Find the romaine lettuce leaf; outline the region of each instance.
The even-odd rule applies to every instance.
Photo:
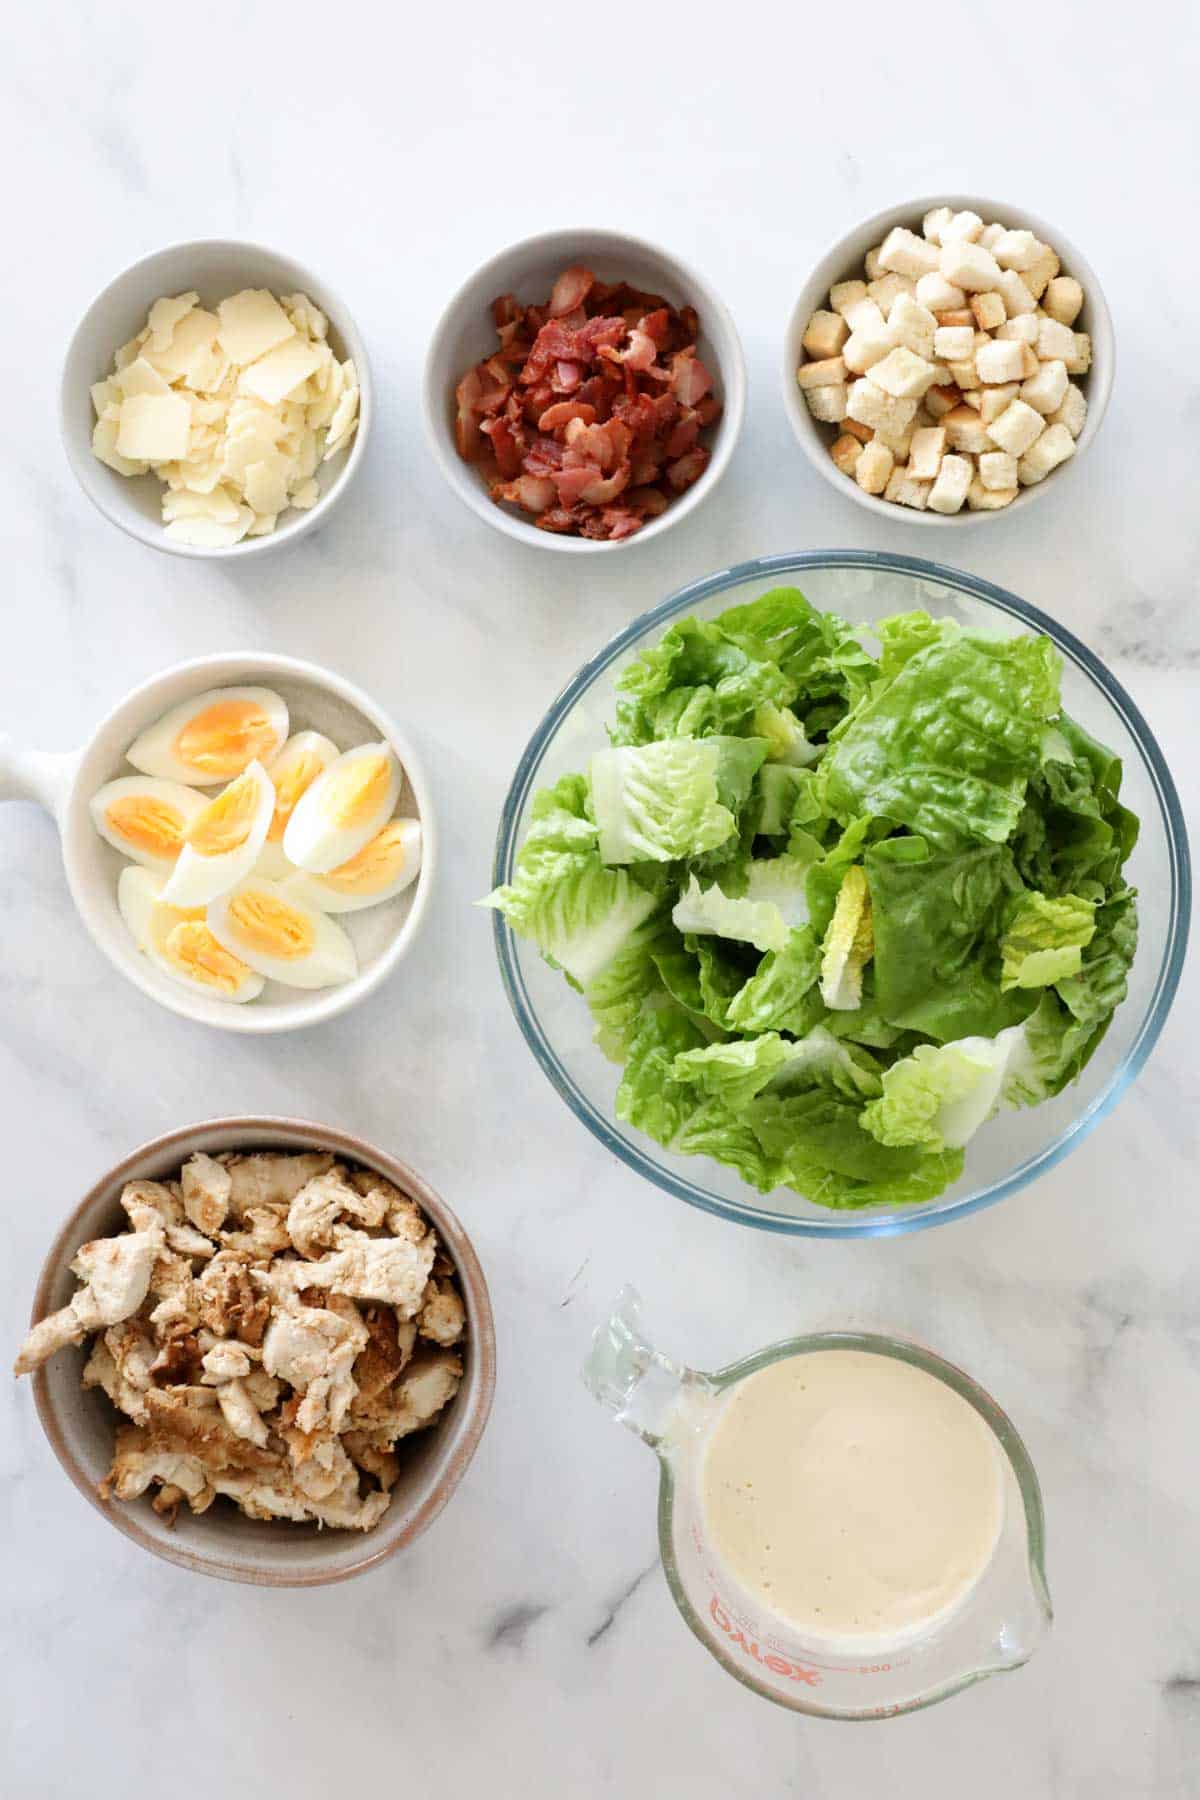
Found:
[[[1080,971],[1083,947],[1090,942],[1096,930],[1094,903],[1071,893],[1054,899],[1034,890],[1024,892],[1012,913],[999,944],[1003,961],[1001,989],[1046,987]]]
[[[752,859],[738,871],[739,894],[730,894],[720,883],[703,888],[694,875],[673,910],[672,917],[677,930],[696,935],[715,935],[752,944],[763,952],[784,949],[791,930],[807,920],[806,880],[808,865],[803,858],[784,854],[776,858]]]
[[[753,732],[768,743],[768,760],[775,763],[805,768],[821,756],[821,747],[809,743],[803,724],[793,711],[766,701],[756,709],[753,719]]]
[[[819,1025],[798,1041],[771,1032],[748,1040],[732,1040],[680,1053],[671,1071],[675,1080],[695,1082],[706,1093],[720,1097],[734,1112],[741,1112],[750,1100],[766,1089],[796,1091],[824,1085],[857,1100],[880,1093],[878,1066],[867,1051],[851,1049]]]
[[[532,939],[545,956],[585,988],[614,960],[630,937],[657,909],[657,899],[636,884],[624,871],[606,868],[595,851],[579,854],[540,848],[535,855],[523,852],[512,884],[495,890],[482,904],[500,911],[514,932]]]
[[[587,984],[583,993],[595,1021],[594,1040],[611,1061],[623,1062],[649,999],[665,990],[656,958],[668,954],[680,940],[667,920],[653,915],[627,938],[615,957]]]
[[[700,740],[670,740],[638,747],[614,748],[595,753],[590,763],[590,785],[601,859],[610,866],[646,860],[670,861],[711,850],[729,838],[737,829],[734,814],[718,800],[719,740],[711,738]]]
[[[864,1107],[861,1124],[883,1144],[916,1146],[934,1151],[962,1148],[978,1128],[999,1108],[1010,1063],[1024,1046],[1024,1027],[1018,1024],[992,1038],[968,1037],[940,1046],[921,1044],[908,1056],[894,1063],[883,1075],[883,1096]]]
[[[921,837],[896,837],[868,847],[864,860],[872,900],[874,995],[879,1012],[891,1024],[944,1042],[971,1035],[994,1036],[1032,1010],[1034,999],[1018,990],[1002,992],[998,941],[1009,904],[1022,891],[1007,846],[984,846],[948,852],[933,851]]]
[[[862,998],[864,970],[874,951],[870,892],[862,865],[854,864],[845,871],[832,917],[823,938],[820,977],[820,993],[826,1007],[832,1011],[852,1011],[858,1009]]]
[[[919,1168],[924,1154],[919,1148],[884,1145],[862,1128],[862,1103],[820,1084],[792,1095],[762,1094],[748,1104],[743,1114],[762,1146],[764,1154],[780,1163],[794,1186],[815,1166],[850,1180],[876,1182],[913,1174]]]
[[[725,1019],[729,1029],[751,1034],[773,1030],[803,1036],[826,1012],[816,984],[820,968],[820,949],[810,925],[791,930],[783,947],[764,956],[755,974],[745,983],[729,1004]]]
[[[946,850],[977,842],[1003,842],[1014,831],[1023,806],[1027,780],[1039,769],[1043,724],[1059,711],[1060,658],[1048,638],[994,639],[965,633],[937,640],[907,659],[890,682],[878,682],[828,749],[820,765],[829,811],[844,823],[868,814],[884,816]]]
[[[613,744],[636,745],[673,737],[695,738],[716,734],[742,734],[750,729],[755,709],[764,704],[786,705],[796,690],[769,655],[749,653],[726,637],[718,625],[687,618],[668,630],[659,642],[640,653],[618,676],[617,726],[611,734]]]
[[[834,697],[853,707],[879,672],[874,661],[861,646],[853,627],[838,615],[814,609],[797,588],[776,588],[754,601],[725,611],[717,622],[724,636],[756,659],[769,659],[778,665],[790,685],[796,710],[803,715],[805,708],[795,697],[807,702]]]

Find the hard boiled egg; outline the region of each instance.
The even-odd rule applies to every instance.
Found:
[[[203,906],[250,874],[259,858],[275,809],[275,788],[257,760],[199,811],[188,825],[179,857],[163,891],[163,898],[171,905],[190,907]]]
[[[139,949],[164,973],[190,989],[215,998],[242,1004],[257,997],[265,985],[263,977],[220,944],[206,924],[202,909],[180,909],[162,902],[162,879],[149,869],[131,866],[124,868],[118,883],[118,908]]]
[[[139,775],[110,781],[93,796],[89,804],[92,819],[98,833],[119,852],[146,867],[166,873],[173,868],[182,847],[187,826],[206,805],[204,797],[194,789],[177,782]]]
[[[390,746],[382,742],[360,746],[344,753],[321,774],[300,798],[284,831],[284,852],[291,863],[309,872],[326,873],[353,859],[382,829],[396,807],[404,775]]]
[[[415,878],[421,866],[421,825],[415,818],[393,818],[355,857],[322,875],[299,871],[289,876],[283,889],[288,896],[328,913],[347,913],[375,905],[399,895]]]
[[[176,706],[137,738],[127,753],[130,764],[144,773],[200,787],[229,781],[255,761],[265,764],[277,755],[287,738],[289,718],[285,701],[265,687],[246,686],[210,690]]]
[[[283,851],[283,839],[286,827],[298,801],[320,774],[336,760],[339,754],[337,746],[329,738],[314,730],[304,730],[293,735],[266,768],[276,792],[276,805],[266,841],[257,866],[257,872],[274,879],[283,879],[293,868]]]
[[[353,978],[358,972],[356,952],[344,930],[319,911],[286,894],[280,885],[256,874],[213,901],[207,909],[207,923],[214,937],[231,953],[264,976],[298,988],[317,988],[339,984]]]

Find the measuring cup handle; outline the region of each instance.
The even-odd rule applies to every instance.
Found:
[[[44,752],[20,747],[9,735],[0,733],[0,801],[24,800],[39,803],[61,824],[67,800],[79,760],[78,753]]]
[[[628,1285],[622,1289],[610,1318],[594,1332],[591,1350],[582,1371],[584,1383],[595,1399],[652,1448],[659,1445],[674,1407],[683,1390],[707,1387],[707,1378],[692,1369],[676,1364],[653,1347],[642,1333],[639,1294]]]

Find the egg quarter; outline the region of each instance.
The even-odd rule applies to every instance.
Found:
[[[297,803],[284,833],[283,848],[288,860],[298,868],[317,874],[327,873],[354,858],[379,833],[395,811],[403,784],[403,770],[394,752],[386,742],[362,744],[342,754],[310,786]]]
[[[132,864],[123,870],[118,885],[118,909],[139,951],[163,974],[183,986],[210,997],[240,1004],[256,999],[265,987],[264,978],[217,941],[207,925],[202,909],[174,907],[162,899],[164,884],[157,873]]]
[[[230,781],[256,760],[264,765],[277,756],[288,738],[289,718],[287,704],[274,690],[259,686],[232,686],[206,691],[174,706],[136,738],[127,752],[127,760],[142,773],[195,786],[213,786]]]
[[[138,775],[111,780],[93,794],[88,804],[92,822],[99,835],[119,853],[142,866],[167,874],[173,868],[183,847],[187,827],[206,804],[204,796],[193,787],[162,778]]]
[[[310,989],[338,985],[354,978],[358,972],[357,956],[349,936],[332,919],[287,893],[280,884],[254,874],[208,904],[206,922],[215,939],[237,958],[264,977],[294,987]]]
[[[406,890],[419,875],[422,857],[422,834],[419,820],[394,816],[357,855],[327,873],[319,875],[300,870],[288,874],[283,890],[294,898],[329,914],[354,913],[390,900]]]
[[[262,766],[255,760],[217,795],[191,820],[177,861],[162,895],[170,905],[203,906],[250,874],[258,861],[275,809],[275,789]]]

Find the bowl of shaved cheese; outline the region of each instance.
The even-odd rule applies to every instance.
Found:
[[[323,280],[290,257],[258,245],[222,239],[176,244],[139,260],[108,284],[88,307],[68,349],[62,377],[60,415],[64,449],[83,490],[107,519],[148,546],[183,556],[245,556],[265,552],[312,530],[345,492],[362,459],[371,417],[371,377],[363,341],[347,309]]]

